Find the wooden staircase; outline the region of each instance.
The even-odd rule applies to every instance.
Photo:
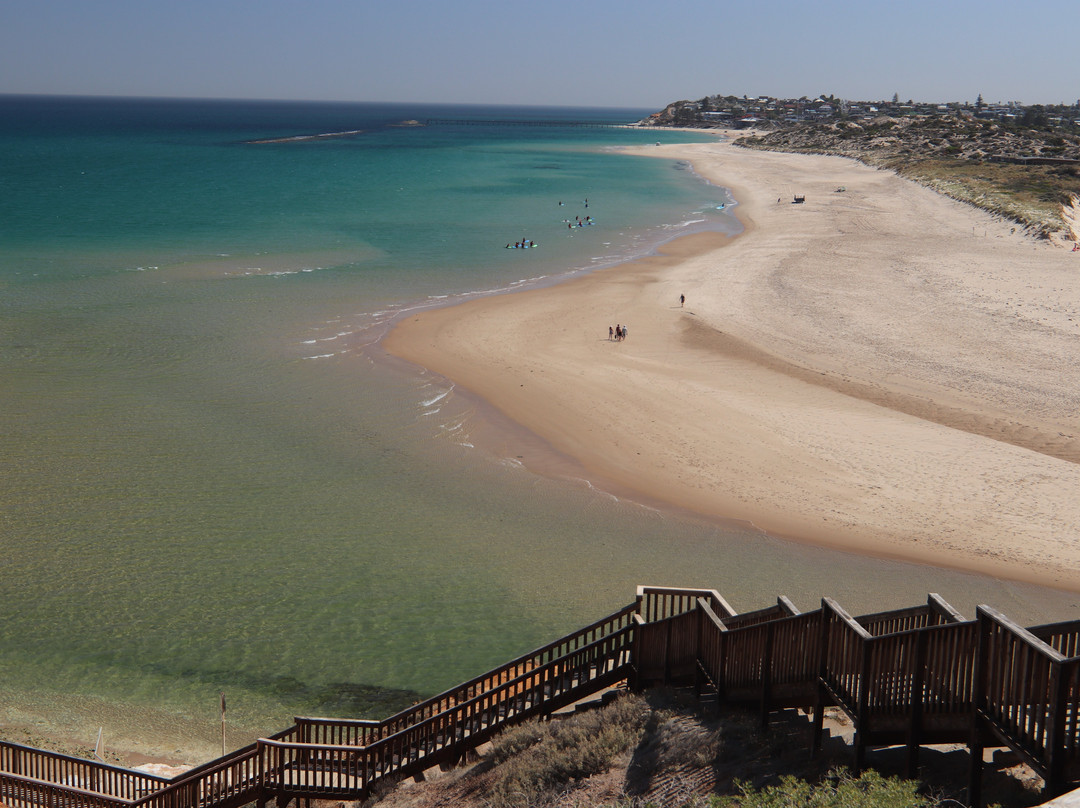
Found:
[[[292,727],[171,779],[9,743],[0,743],[0,801],[11,808],[230,808],[273,800],[282,808],[293,800],[366,798],[377,783],[418,776],[434,766],[451,766],[508,726],[561,709],[620,682],[638,690],[654,684],[688,685],[717,703],[754,704],[765,726],[774,710],[798,706],[814,714],[811,753],[820,745],[824,707],[837,706],[848,715],[854,727],[854,767],[862,767],[869,747],[901,744],[908,749],[908,769],[914,773],[921,745],[947,742],[966,743],[971,751],[970,803],[978,804],[984,746],[1009,746],[1042,775],[1053,794],[1080,780],[1080,621],[1023,629],[989,607],[979,606],[975,620],[967,620],[935,594],[922,606],[855,617],[827,597],[818,609],[802,613],[784,596],[773,606],[739,615],[716,591],[640,586],[635,602],[601,620],[382,721],[298,717]]]

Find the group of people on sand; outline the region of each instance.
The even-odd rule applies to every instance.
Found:
[[[614,327],[609,326],[609,341],[621,341],[625,339],[628,334],[626,325],[618,324]]]

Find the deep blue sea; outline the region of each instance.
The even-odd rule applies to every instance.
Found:
[[[580,481],[536,477],[511,460],[475,450],[469,436],[478,416],[447,382],[422,371],[379,361],[370,348],[393,318],[408,309],[555,280],[652,251],[660,242],[703,228],[739,232],[727,191],[703,182],[685,163],[620,155],[617,146],[700,140],[703,135],[627,128],[522,125],[523,121],[627,124],[654,110],[577,109],[64,98],[0,97],[0,731],[59,735],[92,745],[101,726],[105,745],[197,762],[219,752],[218,697],[228,693],[230,745],[279,729],[301,714],[381,717],[402,703],[453,685],[630,602],[640,583],[715,587],[743,610],[769,605],[782,592],[808,610],[829,593],[854,612],[918,603],[937,590],[963,611],[987,601],[1018,619],[1064,618],[1072,600],[1056,593],[944,571],[834,553],[625,503]],[[521,238],[537,242],[535,250],[506,250]]]

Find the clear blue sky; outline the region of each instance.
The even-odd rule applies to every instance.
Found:
[[[658,108],[669,102],[712,94],[800,96],[826,94],[852,99],[910,98],[928,101],[1020,101],[1024,103],[1074,103],[1080,95],[1080,7],[1075,0],[910,0],[903,2],[664,0],[372,0],[0,0],[0,93],[12,93],[540,104]]]

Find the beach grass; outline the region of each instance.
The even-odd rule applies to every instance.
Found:
[[[1070,195],[1080,192],[1080,182],[1076,175],[1077,169],[1054,166],[967,161],[944,158],[930,158],[900,161],[891,167],[900,174],[945,195],[1001,216],[1043,235],[1058,233],[1063,230],[1062,206],[1069,203]]]
[[[749,148],[800,153],[827,154],[850,157],[871,166],[889,170],[950,197],[1008,219],[1040,237],[1075,237],[1063,209],[1080,196],[1080,166],[1075,157],[1080,151],[1076,136],[1063,137],[1055,132],[1000,125],[985,121],[933,117],[897,120],[884,118],[869,124],[845,123],[808,124],[740,137],[735,143]],[[1041,159],[1062,160],[1059,164],[1034,162]]]

